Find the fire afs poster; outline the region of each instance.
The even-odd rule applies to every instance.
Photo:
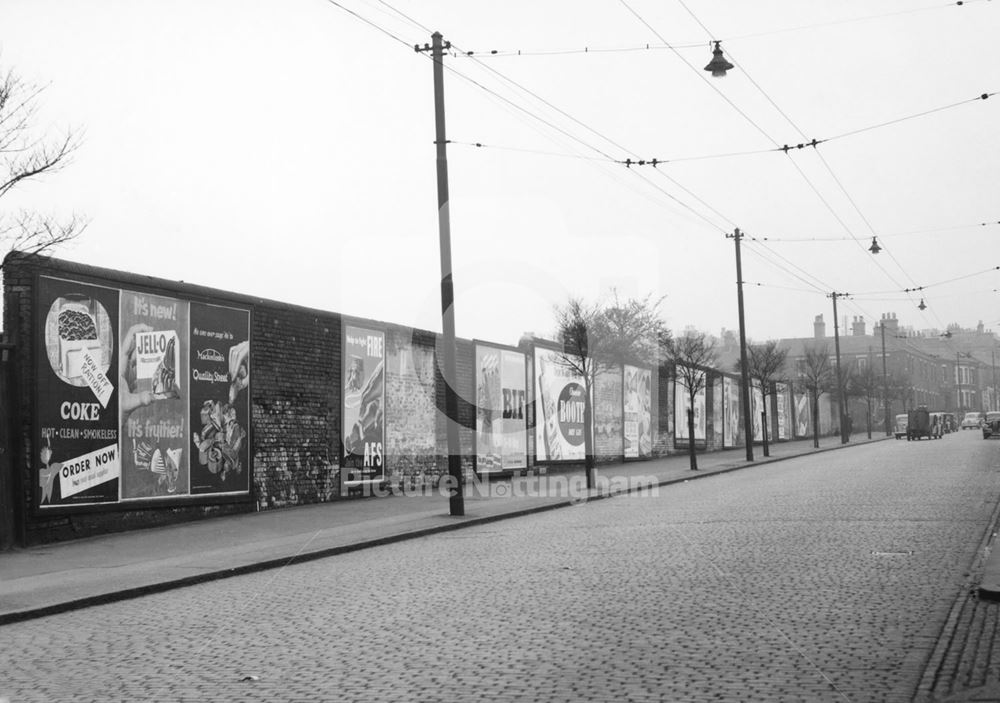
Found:
[[[558,362],[560,354],[553,350],[536,348],[534,369],[536,399],[536,455],[538,461],[581,461],[585,459],[584,417],[585,405],[584,378]]]
[[[342,429],[343,445],[343,469],[346,481],[381,481],[385,479],[384,452],[384,382],[385,334],[380,331],[345,325],[343,352],[343,425]]]
[[[525,354],[511,350],[477,344],[475,349],[476,361],[476,469],[479,474],[526,467],[525,372]]]

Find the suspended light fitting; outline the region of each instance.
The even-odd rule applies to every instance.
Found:
[[[734,68],[733,64],[729,63],[723,56],[723,52],[720,46],[721,41],[715,41],[715,47],[713,51],[713,57],[709,64],[705,66],[704,70],[710,71],[713,77],[724,77],[727,71]]]
[[[878,254],[882,249],[879,245],[877,241],[877,237],[873,236],[872,243],[869,250],[872,254]]]
[[[923,298],[922,297],[918,306],[917,306],[919,310],[923,311],[928,307],[925,303]]]

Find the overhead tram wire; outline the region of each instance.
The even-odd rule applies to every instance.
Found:
[[[545,119],[540,117],[529,110],[515,103],[511,100],[501,95],[479,82],[457,71],[450,69],[456,75],[470,82],[491,95],[514,108],[521,111],[567,137],[596,152],[606,159],[611,159],[610,155],[576,137]],[[586,125],[568,113],[556,107],[533,92],[492,69],[489,69],[505,80],[531,95],[556,111],[591,131],[606,141],[624,150],[620,145]],[[357,19],[385,34],[409,49],[412,45],[376,23],[345,7],[335,0],[326,1],[343,10]],[[717,225],[696,210],[680,200],[672,194],[654,184],[650,180],[643,177],[650,185],[696,215],[714,229],[719,229]],[[732,224],[726,217],[678,183],[673,181],[678,186],[697,199],[700,203],[709,208],[718,216]],[[791,265],[795,266],[791,262],[770,249],[771,253],[783,259]],[[417,26],[424,27],[411,18],[399,13]],[[382,2],[387,6],[395,10],[390,4]]]
[[[838,215],[834,211],[832,207],[798,165],[793,160],[793,164],[798,172],[850,236],[854,239],[861,249],[867,253],[867,249]],[[808,140],[805,134],[791,118],[776,103],[749,74],[742,65],[741,70],[758,90],[787,122],[797,131],[804,140]],[[825,158],[818,154],[821,162],[853,207],[875,236],[874,229],[846,189],[842,182],[836,175]],[[706,32],[714,40],[714,35],[709,30],[682,0],[677,0],[684,8]],[[871,257],[866,257],[872,259],[878,268],[891,280],[898,285],[894,277],[876,260]],[[913,282],[912,278],[891,253],[887,252],[903,273]],[[982,94],[979,99],[987,99],[991,94]],[[815,147],[817,142],[813,140],[814,151],[818,151]],[[932,310],[932,314],[937,317],[936,310]],[[920,307],[923,313],[923,301]],[[938,323],[942,324],[939,318]]]
[[[893,276],[884,268],[880,262],[867,255],[867,249],[862,241],[857,238],[852,231],[812,181],[795,161],[790,159],[791,163],[799,174],[846,232],[865,253],[866,258],[872,259],[873,263],[895,284],[899,285]],[[807,136],[791,118],[750,75],[746,68],[741,63],[741,71],[751,83],[783,118],[799,133],[803,140],[808,140]],[[821,162],[857,213],[869,228],[875,237],[875,232],[869,221],[824,157],[814,148]],[[894,257],[891,257],[903,273],[908,276],[908,274]],[[694,16],[683,2],[679,0],[688,12]],[[701,22],[695,18],[707,32],[711,34]]]
[[[650,43],[615,47],[586,46],[574,48],[540,49],[492,49],[479,52],[467,52],[455,57],[472,56],[487,58],[550,56],[581,54],[621,53],[673,49],[683,49],[704,48],[704,42],[666,42],[659,45]],[[894,12],[848,18],[826,22],[795,26],[741,35],[722,37],[720,41],[732,41],[756,38],[858,22],[867,21],[931,10],[940,10],[989,0],[968,0],[958,2],[954,1],[921,8],[914,8]],[[377,0],[387,5],[383,0]]]
[[[564,129],[518,104],[478,81],[449,66],[445,66],[449,71],[513,108],[522,112],[582,146],[598,154],[608,160],[614,161],[613,157],[601,149],[588,143]],[[481,64],[485,68],[503,80],[529,95],[543,104],[591,132],[606,142],[627,153],[632,153],[619,144],[517,82],[502,74],[491,67]],[[639,173],[640,178],[706,223],[714,230],[725,231],[695,209]],[[326,0],[368,25],[389,36],[410,49],[412,45],[376,23],[349,9],[335,0]],[[397,10],[383,0],[378,1],[405,17],[416,26],[426,29],[423,25]],[[452,44],[454,48],[461,50],[456,45]],[[724,219],[720,213],[714,212]]]

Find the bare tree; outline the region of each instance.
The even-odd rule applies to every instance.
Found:
[[[814,447],[819,448],[819,399],[821,395],[829,390],[834,380],[834,371],[830,359],[828,347],[825,343],[806,347],[804,351],[804,357],[799,369],[799,381],[810,394],[814,442]]]
[[[780,373],[784,370],[787,358],[787,349],[780,349],[776,340],[770,340],[763,343],[749,343],[747,349],[748,356],[747,361],[749,377],[760,387],[763,403],[762,414],[762,423],[764,439],[764,455],[768,457],[767,428],[767,402],[769,395],[773,395],[773,383],[781,379]],[[735,367],[737,371],[741,371],[741,361],[737,360]]]
[[[37,116],[38,102],[43,89],[23,82],[11,69],[0,76],[0,198],[6,196],[19,185],[57,172],[67,164],[79,145],[77,135],[71,130],[58,139],[47,141],[37,134],[34,124]],[[57,222],[53,217],[28,211],[21,211],[12,214],[0,215],[0,244],[5,250],[36,254],[46,254],[56,247],[78,237],[86,227],[86,223],[76,215],[63,222]]]
[[[896,370],[889,374],[888,383],[888,400],[898,400],[902,403],[904,412],[909,410],[914,400],[914,391],[913,386],[908,375],[902,371]]]
[[[882,379],[880,374],[875,371],[871,364],[867,364],[864,368],[850,376],[848,390],[850,395],[863,399],[866,404],[867,415],[866,422],[867,435],[868,439],[872,439],[872,411],[875,401],[880,397],[882,390]]]
[[[584,382],[584,428],[585,470],[588,489],[593,487],[595,459],[593,428],[592,392],[597,376],[602,372],[624,363],[655,363],[665,339],[669,339],[669,333],[658,311],[663,298],[652,300],[648,294],[645,298],[621,300],[616,291],[612,291],[612,300],[607,303],[588,303],[579,298],[572,298],[563,306],[556,306],[555,313],[557,336],[563,342],[563,351],[557,355],[557,363],[581,377]]]
[[[717,353],[714,340],[708,338],[705,333],[688,330],[685,334],[675,339],[672,345],[672,356],[676,381],[683,384],[687,392],[688,400],[687,416],[689,445],[689,462],[691,470],[698,470],[696,455],[694,433],[695,423],[695,402],[697,395],[707,387],[707,370],[717,364]]]

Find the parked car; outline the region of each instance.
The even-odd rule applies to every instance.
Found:
[[[1000,439],[1000,412],[993,411],[995,412],[987,412],[984,419],[982,427],[983,437],[985,439]]]
[[[984,420],[984,416],[982,412],[967,412],[965,415],[961,423],[961,429],[976,429],[981,427]]]
[[[908,414],[904,413],[905,414],[899,414],[895,416],[894,435],[897,440],[907,435],[908,423]]]

